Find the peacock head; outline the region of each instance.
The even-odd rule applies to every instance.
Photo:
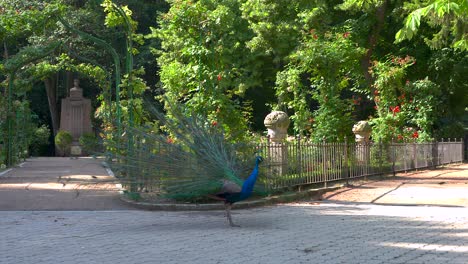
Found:
[[[263,157],[259,156],[256,156],[256,164],[259,164],[264,160]]]

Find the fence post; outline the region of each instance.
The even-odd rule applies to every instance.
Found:
[[[452,163],[453,159],[452,149],[451,138],[448,138],[448,142],[447,146],[449,158],[447,162],[447,164],[448,164]]]
[[[349,182],[350,174],[351,173],[349,168],[348,151],[348,145],[347,138],[345,135],[344,140],[344,169],[346,173],[346,186],[349,186]]]
[[[302,170],[303,166],[302,161],[302,156],[301,141],[301,137],[300,133],[297,137],[297,146],[296,150],[297,160],[299,166],[298,167],[298,173],[299,179],[302,179]]]
[[[465,133],[464,139],[462,139],[463,141],[462,148],[462,152],[464,152],[464,156],[462,156],[462,160],[467,160],[468,158],[468,151],[467,147],[468,141],[468,133]]]
[[[392,146],[392,173],[394,178],[396,175],[395,169],[396,155],[396,147],[394,142],[394,138],[393,137],[391,142]]]
[[[409,156],[408,151],[408,144],[406,140],[407,139],[403,140],[403,142],[405,145],[403,148],[403,164],[405,164],[405,174],[408,170],[408,164],[407,159],[408,161],[407,157]]]
[[[323,164],[324,182],[324,188],[327,188],[328,174],[328,153],[327,151],[326,140],[324,136],[322,140],[323,152]]]
[[[382,174],[383,172],[382,166],[383,160],[383,155],[382,150],[383,148],[382,143],[382,139],[379,139],[379,143],[378,141],[379,147],[378,162],[379,174]]]
[[[460,157],[461,157],[460,161],[462,164],[464,160],[464,156],[467,154],[464,155],[465,145],[464,139],[462,138],[460,138],[461,142],[461,150]]]
[[[437,140],[434,140],[432,144],[432,167],[435,169],[437,167],[438,161],[438,145]]]

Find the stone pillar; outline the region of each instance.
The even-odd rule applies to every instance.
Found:
[[[71,148],[71,154],[74,156],[78,156],[82,154],[81,147],[79,144],[79,138],[85,133],[92,133],[91,118],[91,100],[83,97],[83,90],[79,86],[79,80],[75,78],[74,82],[74,86],[70,90],[70,96],[66,98],[62,99],[61,112],[60,126],[60,130],[62,130],[70,132],[73,138],[73,142]]]
[[[357,161],[361,164],[367,163],[370,159],[370,136],[372,129],[370,125],[367,121],[360,121],[354,125],[352,129],[352,131],[355,135],[356,149],[356,155]]]
[[[274,111],[268,114],[264,120],[264,124],[268,131],[269,143],[268,148],[271,165],[270,170],[271,168],[270,174],[273,176],[278,176],[283,175],[287,173],[288,163],[288,151],[287,146],[284,142],[287,136],[287,130],[290,123],[289,117],[285,112],[279,111]]]

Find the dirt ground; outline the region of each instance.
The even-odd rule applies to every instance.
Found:
[[[362,180],[354,182],[349,186],[332,192],[325,193],[322,198],[326,201],[337,202],[371,203],[376,204],[403,205],[427,205],[450,206],[457,206],[468,207],[468,162],[461,164],[452,164],[433,170],[424,170],[405,173],[399,173],[394,177],[382,177],[378,179],[370,179],[366,181]]]

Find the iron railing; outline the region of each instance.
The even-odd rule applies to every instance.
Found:
[[[298,140],[293,142],[263,144],[258,147],[267,162],[260,170],[268,188],[279,189],[303,185],[322,183],[326,185],[329,182],[382,174],[386,174],[425,168],[432,168],[440,165],[463,162],[463,141],[446,141],[426,143],[371,143],[367,144],[353,143],[312,143]]]
[[[312,184],[322,184],[326,185],[330,182],[382,174],[387,174],[417,169],[428,168],[451,163],[463,162],[463,141],[448,141],[425,143],[393,143],[389,144],[379,143],[362,144],[356,143],[313,143],[302,140],[297,140],[292,142],[260,144],[256,149],[263,157],[265,161],[261,164],[259,181],[268,189],[272,191]],[[173,179],[185,174],[191,174],[189,168],[200,165],[190,160],[186,160],[187,156],[180,157],[187,165],[183,168],[174,164],[175,154],[180,152],[168,149],[176,146],[161,144],[156,141],[137,137],[135,139],[135,151],[133,156],[122,156],[119,162],[113,163],[112,168],[125,189],[137,192],[162,193],[167,180]]]
[[[6,122],[0,121],[0,171],[2,167],[10,167],[22,161],[29,155],[28,150],[32,137],[32,132],[31,114],[29,108],[24,106],[14,108],[14,114],[12,114],[11,120],[6,120]],[[14,133],[9,132],[8,129],[16,131]]]

